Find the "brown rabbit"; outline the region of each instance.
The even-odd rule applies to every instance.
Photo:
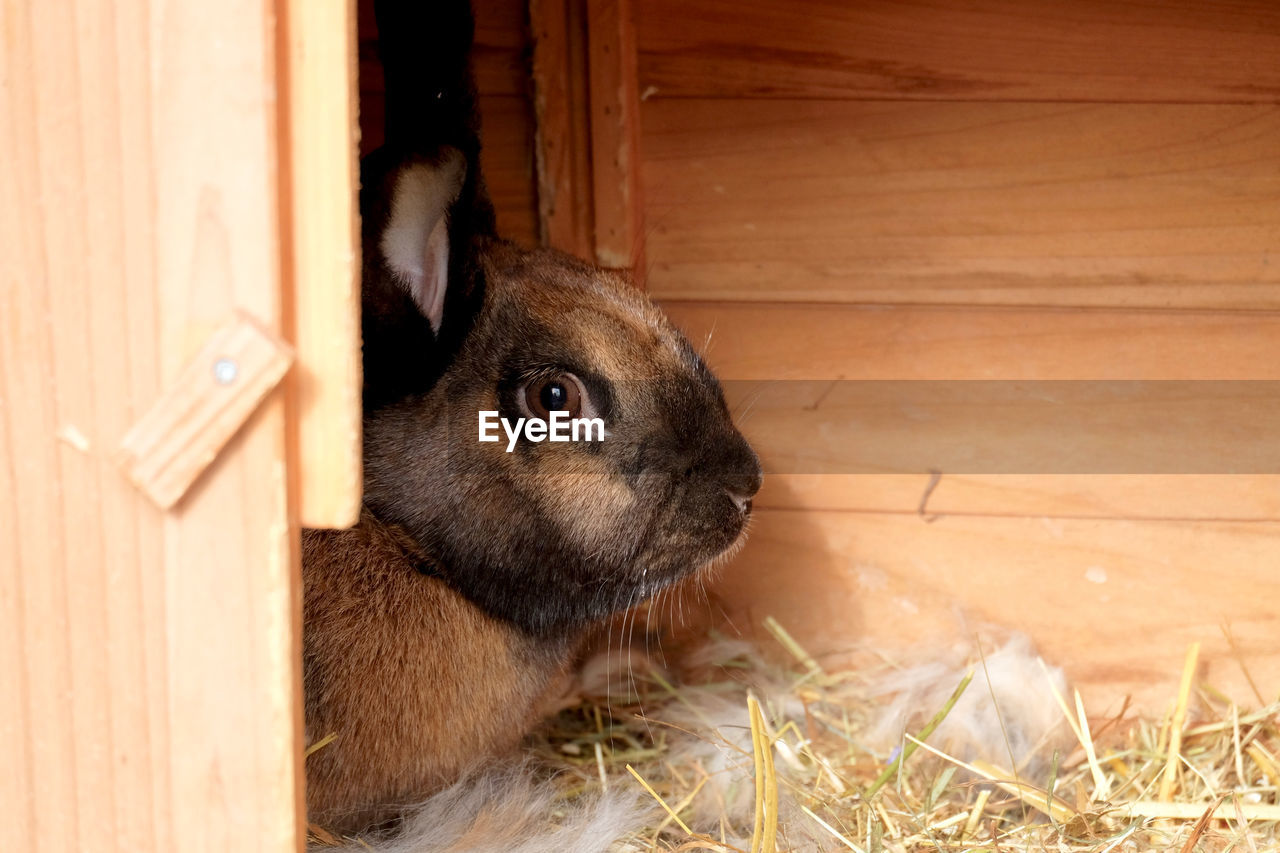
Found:
[[[356,831],[395,818],[403,807],[456,780],[478,758],[509,750],[530,729],[584,636],[601,621],[721,558],[741,542],[762,473],[756,456],[733,425],[718,383],[686,339],[626,279],[549,250],[529,251],[451,222],[451,206],[473,179],[460,152],[447,147],[432,157],[383,154],[366,177],[366,371],[373,357],[385,365],[366,394],[365,513],[354,530],[304,534],[306,724],[312,741],[331,733],[338,737],[307,759],[309,819],[334,829]],[[479,412],[489,410],[509,419],[550,416],[556,410],[604,421],[603,441],[553,442],[523,436],[516,441],[479,442]]]

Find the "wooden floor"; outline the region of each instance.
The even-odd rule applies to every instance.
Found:
[[[649,0],[634,3],[647,287],[699,344],[710,336],[707,359],[727,379],[1277,379],[1280,358],[1280,6],[1260,0],[1233,3],[1007,0],[848,3],[843,0]],[[1241,702],[1255,701],[1223,631],[1228,628],[1256,682],[1272,698],[1280,688],[1280,480],[1275,476],[959,476],[944,471],[920,514],[929,474],[776,476],[762,494],[753,539],[721,583],[740,624],[775,615],[816,653],[839,653],[861,643],[905,647],[965,636],[985,623],[1024,631],[1103,708],[1131,692],[1151,711],[1161,711],[1175,689],[1186,643],[1203,641],[1206,679]],[[480,0],[477,62],[486,134],[485,166],[505,231],[528,244],[539,235],[526,10],[520,0]],[[367,145],[377,141],[378,80],[371,71],[364,85]]]

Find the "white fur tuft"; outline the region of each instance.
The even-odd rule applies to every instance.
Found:
[[[970,666],[975,670],[973,680],[929,741],[963,759],[979,758],[1006,768],[1013,760],[1013,770],[1038,769],[1051,754],[1056,735],[1061,734],[1063,718],[1050,685],[1063,694],[1066,682],[1061,669],[1045,666],[1026,636],[1015,635],[995,651],[970,660],[932,661],[898,670],[879,679],[873,686],[873,695],[894,697],[883,708],[870,734],[870,741],[885,750],[900,744],[904,730],[942,709]]]
[[[635,834],[651,830],[660,811],[627,777],[610,783],[610,793],[578,796],[566,802],[557,797],[558,786],[529,764],[516,762],[461,782],[411,809],[400,832],[384,838],[368,838],[337,849],[336,853],[632,853],[651,848]],[[866,737],[886,754],[902,743],[903,730],[916,731],[925,719],[943,707],[971,664],[975,677],[942,726],[929,738],[929,743],[965,759],[978,757],[1007,768],[1012,751],[1015,772],[1041,772],[1052,752],[1054,734],[1065,730],[1049,681],[1061,692],[1066,688],[1061,670],[1044,667],[1026,637],[1016,636],[981,659],[952,648],[946,660],[935,659],[874,678],[869,692],[884,700]],[[701,791],[682,815],[692,829],[740,849],[750,849],[755,807],[751,729],[745,697],[748,688],[762,701],[768,719],[803,719],[807,711],[787,678],[773,678],[762,666],[734,670],[746,678],[740,689],[725,690],[723,678],[701,685],[684,682],[678,699],[641,712],[663,726],[667,766],[696,767],[705,775]],[[802,810],[804,788],[791,774],[807,772],[781,738],[774,762],[780,779],[794,779],[779,786],[779,841],[790,853],[814,853],[835,849],[830,835]],[[592,689],[611,691],[616,696],[632,692],[618,677],[663,669],[636,647],[602,653],[589,661],[578,689],[592,696]],[[733,641],[706,643],[689,651],[682,660],[685,671],[716,670],[738,659],[755,660],[753,647]],[[870,698],[859,686],[860,702]]]
[[[341,847],[312,847],[310,853],[442,853],[616,853],[627,850],[625,838],[651,821],[653,810],[630,793],[617,792],[577,798],[570,805],[556,801],[556,787],[522,765],[491,771],[462,781],[410,809],[401,829],[384,838],[365,838]]]

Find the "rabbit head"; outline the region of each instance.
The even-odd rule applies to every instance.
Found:
[[[367,180],[377,202],[367,209],[365,289],[367,373],[392,382],[366,393],[365,504],[378,519],[403,528],[431,558],[428,569],[487,612],[537,637],[571,637],[606,615],[628,607],[724,556],[742,541],[762,472],[756,455],[732,423],[720,386],[692,346],[625,276],[592,267],[556,251],[519,249],[465,220],[470,185],[463,156],[448,147],[439,156],[394,159]],[[494,412],[511,424],[522,418],[548,419],[555,411],[603,422],[603,440],[551,441],[497,430],[498,441],[479,441],[481,412]],[[371,368],[370,357],[396,368]]]

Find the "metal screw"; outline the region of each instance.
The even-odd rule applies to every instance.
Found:
[[[238,366],[236,362],[229,358],[220,358],[215,362],[213,370],[215,379],[219,384],[226,385],[231,384],[237,378],[238,372]]]

